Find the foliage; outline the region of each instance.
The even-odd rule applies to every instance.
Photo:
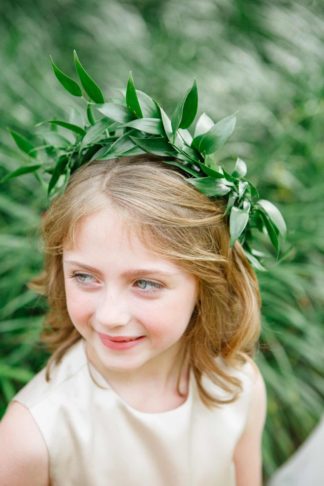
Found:
[[[259,275],[263,300],[263,334],[258,359],[268,390],[268,419],[264,439],[265,472],[268,476],[295,450],[311,431],[320,417],[324,396],[324,366],[321,357],[323,342],[323,256],[324,252],[323,197],[323,110],[324,83],[322,56],[324,40],[324,19],[319,3],[285,2],[226,0],[172,0],[157,2],[149,0],[108,1],[92,0],[66,0],[48,1],[2,0],[0,8],[0,24],[2,43],[0,58],[2,73],[0,81],[1,125],[24,135],[33,146],[35,142],[22,129],[56,113],[60,120],[73,107],[78,118],[78,98],[65,97],[48,68],[48,51],[70,77],[70,52],[76,48],[93,74],[107,89],[104,96],[110,96],[131,69],[139,85],[166,106],[166,111],[177,102],[188,79],[196,79],[201,93],[200,107],[217,120],[238,110],[237,129],[230,142],[220,149],[218,156],[230,171],[233,154],[238,154],[247,161],[255,184],[266,197],[277,202],[287,220],[290,241],[294,249],[279,266]],[[45,303],[26,289],[26,283],[41,267],[41,254],[38,237],[38,216],[47,204],[40,194],[39,184],[30,173],[0,189],[0,209],[1,301],[0,318],[1,348],[0,369],[1,411],[15,391],[45,362],[46,354],[36,343]],[[3,131],[1,152],[7,152],[0,165],[0,178],[19,166],[18,157],[8,134]]]

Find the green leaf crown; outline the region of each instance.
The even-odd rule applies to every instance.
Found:
[[[27,173],[33,173],[47,189],[49,198],[64,190],[71,174],[82,165],[93,160],[102,160],[148,153],[163,157],[164,163],[178,167],[187,177],[186,181],[210,198],[224,198],[227,202],[225,214],[229,221],[230,239],[231,246],[239,239],[253,267],[264,270],[261,260],[265,255],[253,247],[253,234],[255,229],[266,235],[275,249],[278,258],[280,251],[280,240],[286,233],[285,222],[279,210],[269,201],[260,199],[257,190],[246,178],[247,168],[245,162],[238,157],[234,170],[230,173],[215,161],[215,154],[231,135],[235,128],[236,118],[233,114],[215,123],[206,113],[200,115],[193,130],[188,130],[195,120],[198,107],[198,94],[196,81],[178,104],[170,118],[157,101],[135,87],[131,72],[125,90],[119,90],[117,96],[106,102],[102,91],[85,69],[74,50],[74,63],[80,84],[67,75],[51,60],[55,76],[62,85],[71,95],[84,98],[86,105],[86,114],[79,123],[72,120],[68,122],[55,119],[37,124],[42,126],[46,123],[50,130],[42,136],[44,143],[36,148],[22,135],[15,131],[11,131],[12,136],[19,149],[28,155],[29,163],[8,174],[2,181]],[[73,138],[62,135],[62,131],[71,133]]]

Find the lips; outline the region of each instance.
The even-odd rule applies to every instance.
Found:
[[[111,341],[114,342],[127,342],[134,341],[144,336],[132,337],[125,337],[121,336],[115,337],[107,335],[105,337]]]
[[[137,336],[139,337],[131,336],[111,336],[98,332],[98,335],[103,345],[107,348],[117,351],[125,351],[135,347],[139,346],[142,341],[145,340],[145,336]]]

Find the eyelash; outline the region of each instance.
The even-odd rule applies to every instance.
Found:
[[[154,288],[150,290],[148,290],[140,289],[147,293],[152,293],[159,289],[163,288],[163,285],[156,282],[144,279],[139,279],[135,281],[138,282],[145,282],[149,284]],[[78,272],[74,272],[76,273],[72,273],[69,277],[74,280],[81,285],[87,285],[87,283],[81,280],[80,281],[80,277],[91,277],[92,279],[91,275],[84,273]]]

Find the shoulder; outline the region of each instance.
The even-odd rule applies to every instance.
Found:
[[[249,414],[247,426],[248,426],[252,416],[255,418],[255,413],[259,412],[261,424],[263,425],[265,419],[266,405],[266,389],[263,377],[256,363],[249,357],[246,358],[246,363],[244,366],[248,371],[250,383],[249,411]]]
[[[256,427],[258,425],[262,428],[264,424],[266,411],[266,390],[264,381],[261,373],[257,365],[253,359],[248,356],[245,356],[245,362],[239,370],[238,372],[239,376],[243,383],[243,394],[246,393],[247,411],[247,418],[245,428],[243,432],[244,433],[252,427]]]
[[[266,391],[263,378],[257,366],[252,360],[248,359],[251,376],[251,387],[249,395],[248,410],[245,426],[234,451],[234,460],[237,477],[237,483],[239,486],[252,485],[261,485],[262,460],[261,453],[261,446],[262,434],[265,422],[266,414]]]
[[[72,393],[73,389],[70,385],[86,367],[86,356],[84,352],[82,339],[72,346],[68,350],[59,363],[54,365],[50,369],[50,380],[46,380],[46,368],[43,369],[37,374],[15,395],[14,400],[21,403],[31,410],[34,410],[51,396],[51,401],[56,396],[65,396],[65,392]],[[64,388],[64,394],[61,393]]]
[[[17,402],[12,402],[7,411],[0,424],[0,448],[1,452],[0,471],[0,484],[11,486],[46,486],[49,484],[48,461],[48,454],[46,446],[42,436],[38,428],[29,411],[24,406]]]
[[[241,370],[244,374],[248,376],[250,381],[252,394],[256,391],[265,390],[264,385],[264,381],[262,375],[258,366],[254,360],[249,356],[248,355],[244,355],[245,362],[242,366]]]
[[[217,367],[224,374],[220,374],[222,382],[226,384],[228,380],[234,379],[239,384],[241,389],[233,403],[240,407],[247,414],[254,396],[257,392],[261,393],[265,391],[262,376],[254,360],[247,355],[242,355],[242,360],[240,364],[230,364],[226,362],[226,360],[218,356],[215,360]],[[233,391],[226,391],[224,386],[222,391],[216,388],[219,398],[230,400],[233,396]],[[207,381],[207,385],[211,386],[215,389],[215,385],[209,385],[208,380]]]

